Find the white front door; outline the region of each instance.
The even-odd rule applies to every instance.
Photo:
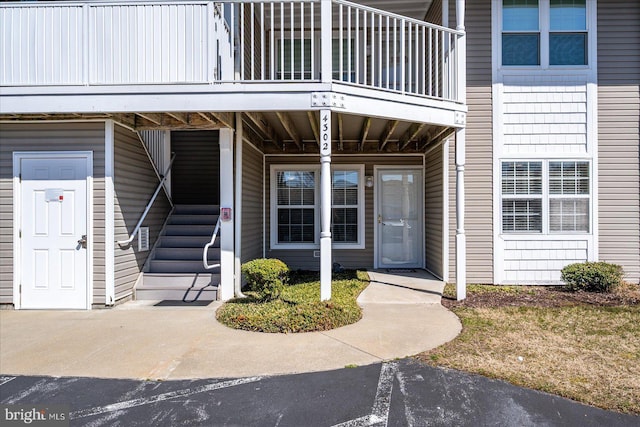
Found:
[[[422,171],[418,169],[380,169],[377,175],[377,268],[418,268],[423,267],[423,221],[424,223],[422,204]]]
[[[88,309],[87,292],[87,192],[88,158],[51,158],[24,158],[20,159],[21,185],[21,216],[20,220],[21,240],[21,308],[32,309]]]

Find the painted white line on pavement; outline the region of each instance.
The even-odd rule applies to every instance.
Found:
[[[131,408],[133,407],[147,405],[180,397],[184,397],[196,394],[235,386],[259,381],[263,377],[251,377],[233,380],[220,382],[197,387],[192,389],[185,389],[164,393],[149,397],[134,399],[94,408],[74,412],[70,414],[70,419],[77,419]]]
[[[394,377],[397,371],[398,367],[397,363],[393,362],[383,363],[377,389],[370,421],[372,425],[380,425],[387,426],[389,414]]]
[[[15,379],[17,377],[0,377],[0,386],[1,386]]]
[[[398,370],[398,366],[396,362],[388,362],[382,364],[379,380],[372,410],[370,415],[365,416],[334,425],[333,427],[353,427],[376,426],[387,426],[389,415],[391,398],[394,378]]]

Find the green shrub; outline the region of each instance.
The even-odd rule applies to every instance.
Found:
[[[621,266],[604,262],[587,262],[583,263],[577,263],[568,265],[561,270],[561,278],[565,283],[565,287],[572,291],[582,290],[592,292],[608,292],[621,283],[624,272]]]
[[[245,263],[241,266],[241,270],[251,290],[258,293],[260,299],[267,301],[277,299],[280,295],[284,286],[288,282],[289,268],[285,263],[278,259],[256,259]]]

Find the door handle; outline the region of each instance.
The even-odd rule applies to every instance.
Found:
[[[382,223],[382,216],[380,215],[378,215],[378,222],[379,224]]]
[[[83,235],[82,236],[77,242],[81,247],[86,249],[87,247],[87,234]]]

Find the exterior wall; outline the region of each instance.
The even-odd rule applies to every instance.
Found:
[[[291,268],[298,269],[319,270],[320,259],[313,256],[314,249],[271,250],[270,245],[270,166],[286,164],[298,165],[303,164],[320,165],[319,156],[266,156],[265,176],[266,202],[265,225],[266,229],[265,244],[267,257],[273,257],[281,259],[288,264]],[[372,268],[374,264],[374,195],[375,187],[369,188],[365,187],[365,249],[333,249],[332,253],[334,262],[338,262],[347,268]],[[422,168],[423,162],[423,156],[346,156],[332,155],[332,165],[345,164],[352,165],[365,164],[364,176],[373,176],[374,165],[397,165],[401,166],[414,165],[418,168]]]
[[[425,223],[425,242],[426,268],[440,278],[444,278],[443,259],[443,213],[444,204],[443,183],[444,179],[443,174],[444,169],[443,160],[443,150],[442,145],[440,145],[428,153],[425,159],[425,205],[424,209]]]
[[[425,21],[428,22],[439,25],[442,25],[442,9],[443,5],[442,4],[442,0],[434,0],[431,4],[427,13],[425,17]]]
[[[105,233],[104,220],[105,216],[104,205],[105,196],[104,187],[104,172],[105,123],[101,122],[63,123],[44,122],[40,123],[0,123],[0,304],[13,304],[13,166],[13,151],[93,151],[93,176],[94,244],[93,303],[101,305],[105,304]]]
[[[263,195],[265,171],[263,169],[263,154],[249,144],[244,144],[242,150],[242,232],[241,255],[241,262],[245,262],[253,259],[262,258],[263,254],[264,234],[264,230],[268,225],[263,226],[264,214],[265,207],[264,202]]]
[[[135,132],[120,126],[116,125],[114,131],[114,228],[116,241],[127,240],[130,234],[134,229],[159,182],[156,174],[142,143]],[[116,244],[114,256],[115,298],[117,300],[131,295],[136,281],[150,252],[138,250],[137,236],[128,247],[121,247]],[[150,241],[150,248],[152,248],[171,209],[169,201],[165,193],[161,190],[142,225],[149,227]]]
[[[467,282],[472,283],[493,283],[493,221],[492,216],[493,184],[492,166],[493,158],[492,108],[491,73],[491,9],[489,1],[483,2],[467,2],[465,23],[467,34],[467,103],[469,111],[467,115],[465,182],[465,227],[467,246]],[[455,283],[455,240],[456,218],[455,196],[456,191],[455,150],[455,138],[452,137],[449,149],[449,201],[450,247],[449,258],[449,280]],[[449,26],[455,27],[455,1],[450,1]]]
[[[219,131],[179,131],[171,133],[171,151],[175,152],[176,156],[172,169],[172,196],[175,204],[220,204],[220,175],[219,168],[220,158]]]
[[[610,0],[605,4],[601,0],[598,11],[598,104],[599,210],[599,259],[621,264],[625,270],[627,280],[637,283],[640,279],[640,219],[639,151],[640,127],[640,3],[621,0]]]

